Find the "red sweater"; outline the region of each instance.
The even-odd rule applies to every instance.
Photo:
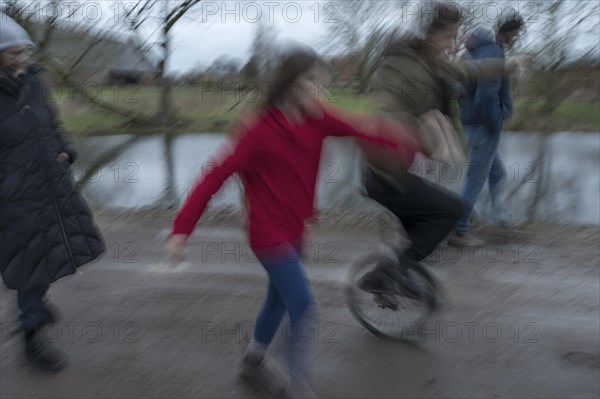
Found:
[[[403,159],[412,159],[415,151],[407,145],[363,133],[325,111],[322,119],[307,119],[303,125],[291,125],[278,109],[271,109],[269,113],[264,113],[246,130],[229,138],[215,153],[210,168],[196,184],[175,219],[172,234],[191,234],[211,198],[220,188],[228,177],[237,172],[243,183],[249,215],[248,223],[250,244],[252,248],[266,248],[296,239],[303,234],[305,220],[313,215],[314,194],[323,140],[328,136],[355,136],[369,141],[377,145],[396,148]]]

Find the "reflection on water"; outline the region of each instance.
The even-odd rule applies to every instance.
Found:
[[[500,153],[507,169],[506,193],[509,199],[508,207],[515,220],[544,220],[596,225],[600,223],[600,134],[557,133],[544,140],[544,135],[532,133],[505,133],[500,144]],[[208,167],[209,156],[226,136],[220,134],[189,134],[175,138],[172,143],[172,199],[165,193],[169,175],[165,137],[159,135],[145,138],[131,145],[95,173],[83,189],[91,204],[114,208],[136,208],[167,204],[171,201],[181,204],[191,186],[203,169]],[[361,153],[350,139],[331,138],[326,141],[318,180],[317,205],[323,209],[338,207],[349,209],[364,209],[376,206],[356,193],[361,184]],[[80,143],[81,158],[74,168],[75,178],[79,178],[85,169],[91,167],[96,159],[116,148],[121,148],[132,136],[118,136],[89,138]],[[465,165],[434,165],[414,171],[459,193],[464,185]],[[210,206],[217,207],[228,206],[239,207],[241,203],[241,192],[238,178],[230,178],[212,200]],[[479,215],[486,218],[492,217],[487,185],[476,206]]]

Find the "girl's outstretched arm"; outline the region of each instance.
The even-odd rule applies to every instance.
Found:
[[[363,115],[354,115],[340,111],[332,107],[326,107],[323,120],[326,135],[335,136],[353,136],[363,140],[362,148],[368,152],[369,157],[377,151],[381,157],[392,157],[400,159],[404,162],[412,162],[415,153],[421,149],[421,144],[416,133],[416,128],[381,116]]]
[[[211,157],[208,162],[202,164],[202,170],[201,175],[196,184],[195,184],[174,221],[172,231],[172,235],[190,235],[193,231],[196,224],[202,215],[209,201],[212,197],[221,187],[227,178],[241,169],[246,162],[251,145],[251,138],[249,133],[245,131],[244,132],[235,134],[231,137],[227,138],[225,143],[223,143]]]

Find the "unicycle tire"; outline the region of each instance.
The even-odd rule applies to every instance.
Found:
[[[436,283],[432,276],[422,264],[415,263],[407,270],[407,274],[417,291],[418,295],[409,295],[398,286],[394,296],[393,303],[397,304],[396,309],[389,305],[390,299],[376,294],[363,291],[358,286],[358,282],[363,275],[372,269],[383,256],[381,252],[374,252],[366,255],[351,265],[346,273],[344,281],[344,295],[347,306],[354,317],[361,325],[379,338],[383,338],[407,341],[419,334],[424,322],[429,318],[438,305],[438,297]]]

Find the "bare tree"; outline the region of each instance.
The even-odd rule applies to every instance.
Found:
[[[341,57],[351,57],[356,65],[355,79],[358,83],[358,93],[367,91],[370,80],[376,69],[384,49],[395,36],[397,30],[392,28],[397,25],[400,19],[401,11],[395,2],[391,2],[372,0],[346,0],[335,2],[335,11],[332,15],[333,20],[329,21],[328,28],[327,44],[324,46],[327,52],[332,52]]]
[[[105,40],[105,36],[91,25],[86,25],[69,26],[63,22],[74,20],[74,16],[81,8],[83,4],[56,0],[37,2],[26,2],[18,0],[6,0],[2,10],[32,34],[36,43],[36,59],[49,70],[59,83],[70,87],[75,96],[79,96],[86,91],[79,76],[75,76],[75,70],[80,67],[85,59]],[[132,123],[144,125],[149,123],[149,118],[141,114],[127,110],[101,98],[87,95],[85,103],[119,115],[126,118],[126,124]],[[69,35],[73,38],[77,37],[81,46],[72,46],[70,57],[58,59],[53,52],[53,43],[61,29],[70,32]],[[58,10],[68,10],[63,16]],[[69,4],[68,8],[65,4]]]
[[[206,75],[220,81],[231,81],[239,72],[240,68],[240,64],[237,59],[233,58],[228,55],[221,55],[212,62],[204,71]]]
[[[176,122],[176,111],[173,106],[172,93],[172,86],[170,80],[166,75],[166,67],[172,53],[173,40],[172,31],[176,24],[197,10],[197,6],[201,3],[201,0],[139,0],[136,5],[126,10],[122,22],[127,29],[137,33],[139,37],[147,37],[147,40],[140,40],[140,46],[146,49],[155,45],[160,48],[161,52],[158,64],[158,72],[162,88],[160,102],[156,121],[162,125],[171,125]]]
[[[248,62],[252,62],[259,79],[263,81],[267,79],[275,68],[278,57],[278,51],[275,43],[277,39],[278,33],[274,26],[269,26],[267,22],[262,21],[257,24],[254,38],[252,44],[252,49],[251,60]]]
[[[523,46],[524,50],[534,55],[535,67],[538,71],[538,75],[541,81],[536,86],[544,105],[540,110],[543,114],[547,115],[556,111],[565,97],[558,94],[561,89],[561,70],[576,60],[587,62],[592,54],[598,51],[597,45],[600,3],[593,1],[552,0],[540,4],[539,16],[530,30],[534,36],[530,42]],[[576,48],[576,44],[583,42],[588,35],[596,41],[588,41],[587,47]]]

